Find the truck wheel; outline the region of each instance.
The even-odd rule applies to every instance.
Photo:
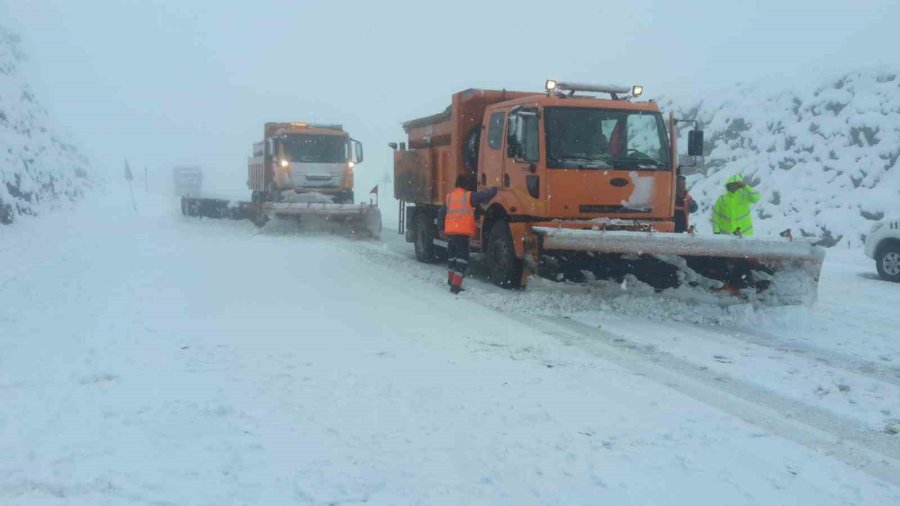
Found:
[[[891,241],[880,245],[875,255],[877,270],[881,278],[888,281],[896,282],[900,282],[900,242],[896,241]]]
[[[417,260],[424,263],[435,263],[439,258],[433,241],[436,236],[435,226],[429,213],[416,213],[414,245]]]
[[[523,265],[521,260],[516,257],[512,236],[507,222],[502,220],[496,222],[491,226],[487,242],[486,258],[491,280],[496,285],[505,288],[518,288],[520,285]]]

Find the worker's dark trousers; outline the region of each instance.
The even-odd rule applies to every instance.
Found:
[[[469,260],[469,236],[451,235],[448,238],[448,283],[454,288],[459,289],[462,285],[463,280],[465,276]]]

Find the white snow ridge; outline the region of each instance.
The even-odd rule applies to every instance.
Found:
[[[37,215],[43,210],[80,197],[91,182],[88,173],[88,161],[75,147],[65,142],[53,129],[46,111],[38,102],[24,79],[19,74],[19,67],[25,57],[19,47],[19,37],[0,26],[0,224],[12,223],[18,215]]]
[[[706,162],[696,169],[687,169],[692,195],[700,202],[701,210],[695,222],[708,231],[710,210],[730,174],[739,173],[750,176],[763,195],[763,200],[754,207],[757,234],[773,235],[787,228],[823,239],[823,245],[860,245],[873,222],[894,211],[900,198],[900,171],[897,161],[900,156],[900,69],[877,68],[844,73],[821,79],[814,85],[777,90],[771,86],[785,86],[783,82],[772,85],[738,85],[728,90],[698,98],[664,100],[666,108],[673,103],[676,116],[699,119],[706,132]],[[688,128],[683,128],[682,135],[685,140]]]

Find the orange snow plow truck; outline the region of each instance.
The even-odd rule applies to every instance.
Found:
[[[265,123],[263,140],[254,144],[252,157],[248,158],[248,185],[252,192],[252,200],[280,202],[286,191],[311,196],[321,196],[323,200],[339,204],[354,203],[353,182],[353,172],[355,165],[363,161],[362,143],[351,138],[340,124],[311,124],[303,122],[275,123]]]
[[[323,229],[348,231],[352,234],[374,238],[380,237],[382,223],[379,209],[376,204],[354,203],[354,170],[363,160],[362,144],[348,135],[341,125],[298,122],[270,122],[265,124],[263,140],[253,144],[252,156],[248,160],[248,172],[247,185],[251,191],[250,202],[205,197],[183,196],[181,202],[182,213],[188,216],[234,219],[249,219],[259,226],[264,226],[272,216],[291,219]]]
[[[622,282],[631,276],[659,290],[687,285],[777,304],[814,301],[825,250],[806,242],[787,237],[763,239],[674,233],[677,121],[671,114],[665,119],[654,101],[637,101],[644,88],[574,84],[549,80],[543,93],[470,89],[453,94],[451,105],[443,112],[403,123],[408,142],[393,143],[395,196],[400,202],[399,228],[413,244],[418,261],[436,262],[444,255],[446,243],[436,214],[459,174],[472,174],[476,190],[496,185],[500,192],[484,209],[477,210],[477,232],[471,243],[473,252],[482,253],[490,279],[500,287],[524,287],[531,273],[555,280],[583,281],[602,279]],[[703,151],[703,131],[695,129],[688,134],[689,156],[701,156]]]

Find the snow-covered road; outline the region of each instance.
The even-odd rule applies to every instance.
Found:
[[[259,233],[250,223],[185,220],[169,200],[141,194],[137,216],[123,200],[106,197],[76,210],[0,229],[0,468],[0,504],[482,504],[900,504],[900,435],[889,433],[900,416],[900,342],[897,329],[900,286],[874,280],[871,265],[857,252],[835,252],[827,262],[818,304],[811,308],[721,307],[672,294],[656,298],[635,287],[567,285],[537,281],[526,292],[508,292],[473,279],[459,298],[447,294],[443,268],[414,263],[410,247],[388,231],[379,243],[298,234],[277,224]]]

